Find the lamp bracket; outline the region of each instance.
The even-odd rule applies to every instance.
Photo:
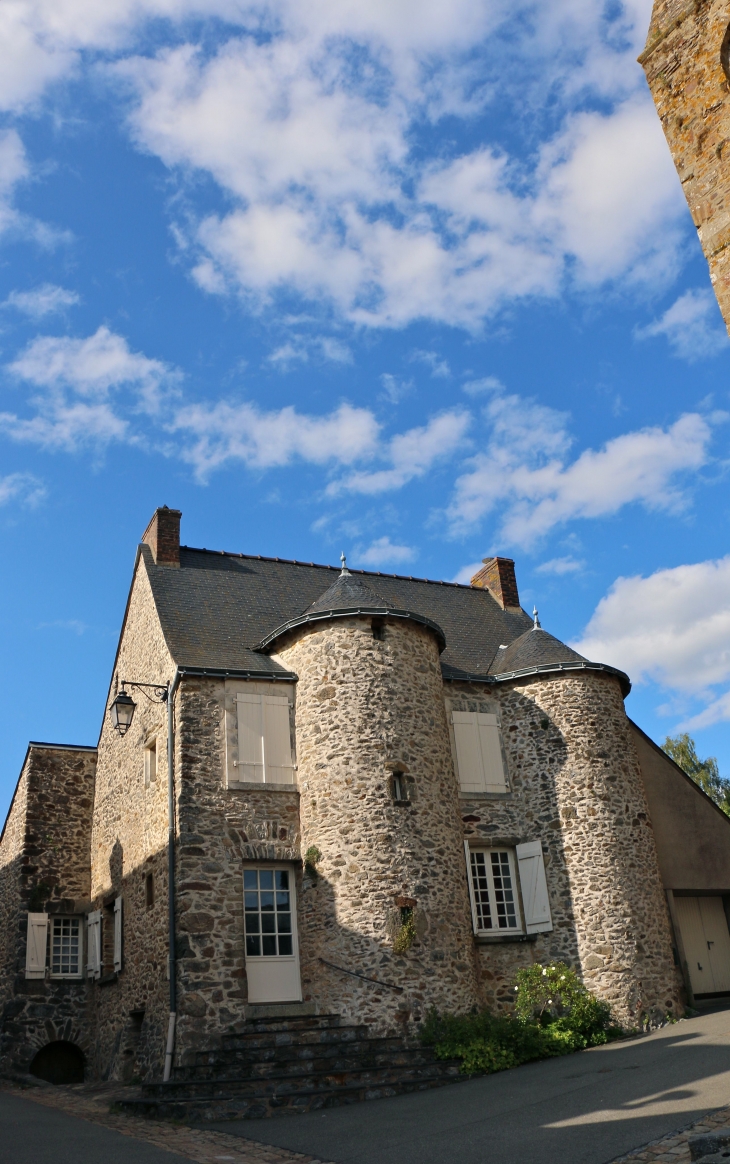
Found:
[[[139,689],[151,703],[166,703],[168,698],[169,690],[169,684],[162,685],[125,680],[120,680],[121,691],[124,691],[125,687],[129,687]],[[151,696],[145,689],[150,689],[153,693]]]

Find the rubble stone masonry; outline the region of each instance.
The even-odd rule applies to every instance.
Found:
[[[45,979],[25,980],[25,967],[28,911],[80,916],[88,909],[90,889],[89,844],[96,761],[95,749],[30,745],[0,845],[0,1008],[0,1067],[27,1071],[36,1052],[48,1042],[63,1039],[76,1043],[88,1056],[92,1045],[86,978],[71,980]]]
[[[679,976],[674,966],[667,909],[660,880],[655,845],[641,775],[618,680],[603,674],[586,672],[517,681],[488,689],[478,684],[446,684],[447,699],[455,710],[500,711],[512,791],[504,795],[462,798],[462,818],[469,842],[485,841],[494,847],[538,840],[542,843],[554,930],[522,943],[505,941],[479,945],[483,999],[490,1009],[505,1009],[509,1001],[508,987],[518,966],[540,961],[561,959],[579,969],[588,988],[611,1004],[618,1020],[629,1026],[659,1022],[668,1013],[681,1014]]]
[[[726,325],[730,328],[730,97],[728,93],[728,32],[730,25],[730,4],[724,0],[655,0],[646,46],[640,58],[710,270],[710,276]]]
[[[397,1030],[397,1024],[422,1017],[429,1007],[464,1012],[477,1003],[476,967],[458,796],[445,712],[437,643],[432,633],[412,622],[388,622],[376,638],[371,619],[350,617],[302,628],[279,650],[278,661],[298,675],[296,698],[298,772],[303,853],[313,846],[321,852],[315,875],[304,877],[299,914],[303,993],[324,1012],[336,1012],[378,1030]],[[398,955],[392,946],[402,920],[401,909],[414,908],[416,939],[407,951]],[[406,805],[393,802],[392,776],[398,770],[410,781],[411,799]],[[366,981],[347,970],[377,981]]]

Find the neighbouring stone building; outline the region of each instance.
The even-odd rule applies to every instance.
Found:
[[[730,993],[730,821],[624,714],[629,678],[615,668],[585,659],[542,628],[520,608],[513,561],[490,557],[469,586],[179,546],[180,512],[157,509],[138,551],[97,748],[31,743],[0,842],[0,1069],[59,1078],[175,1079],[261,1016],[339,1016],[343,1023],[406,1037],[428,1010],[507,1009],[515,971],[535,961],[565,959],[626,1025],[653,1024],[680,1013],[691,996]]]
[[[724,0],[655,0],[645,49],[640,58],[710,270],[710,276],[726,325],[730,329],[730,106],[730,3]]]

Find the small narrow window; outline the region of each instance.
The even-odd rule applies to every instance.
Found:
[[[154,874],[151,872],[145,876],[145,905],[147,910],[151,910],[154,905],[155,896],[154,889]]]
[[[80,978],[82,974],[81,921],[79,917],[69,917],[61,916],[52,918],[50,972],[52,978]]]
[[[372,634],[374,639],[380,641],[385,641],[386,634],[385,633],[385,620],[381,618],[372,618]]]
[[[391,790],[393,801],[397,804],[406,804],[411,802],[411,778],[401,771],[395,771],[391,778]]]
[[[145,786],[148,787],[156,781],[157,771],[157,740],[153,739],[146,744],[144,751],[144,772]]]

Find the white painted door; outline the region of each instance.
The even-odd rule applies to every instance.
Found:
[[[675,904],[685,950],[694,995],[730,992],[730,933],[721,897],[675,897]]]
[[[302,996],[299,963],[296,917],[296,903],[293,869],[269,867],[245,867],[244,872],[244,901],[246,964],[248,983],[248,999],[250,1003],[268,1003],[300,1001]]]

